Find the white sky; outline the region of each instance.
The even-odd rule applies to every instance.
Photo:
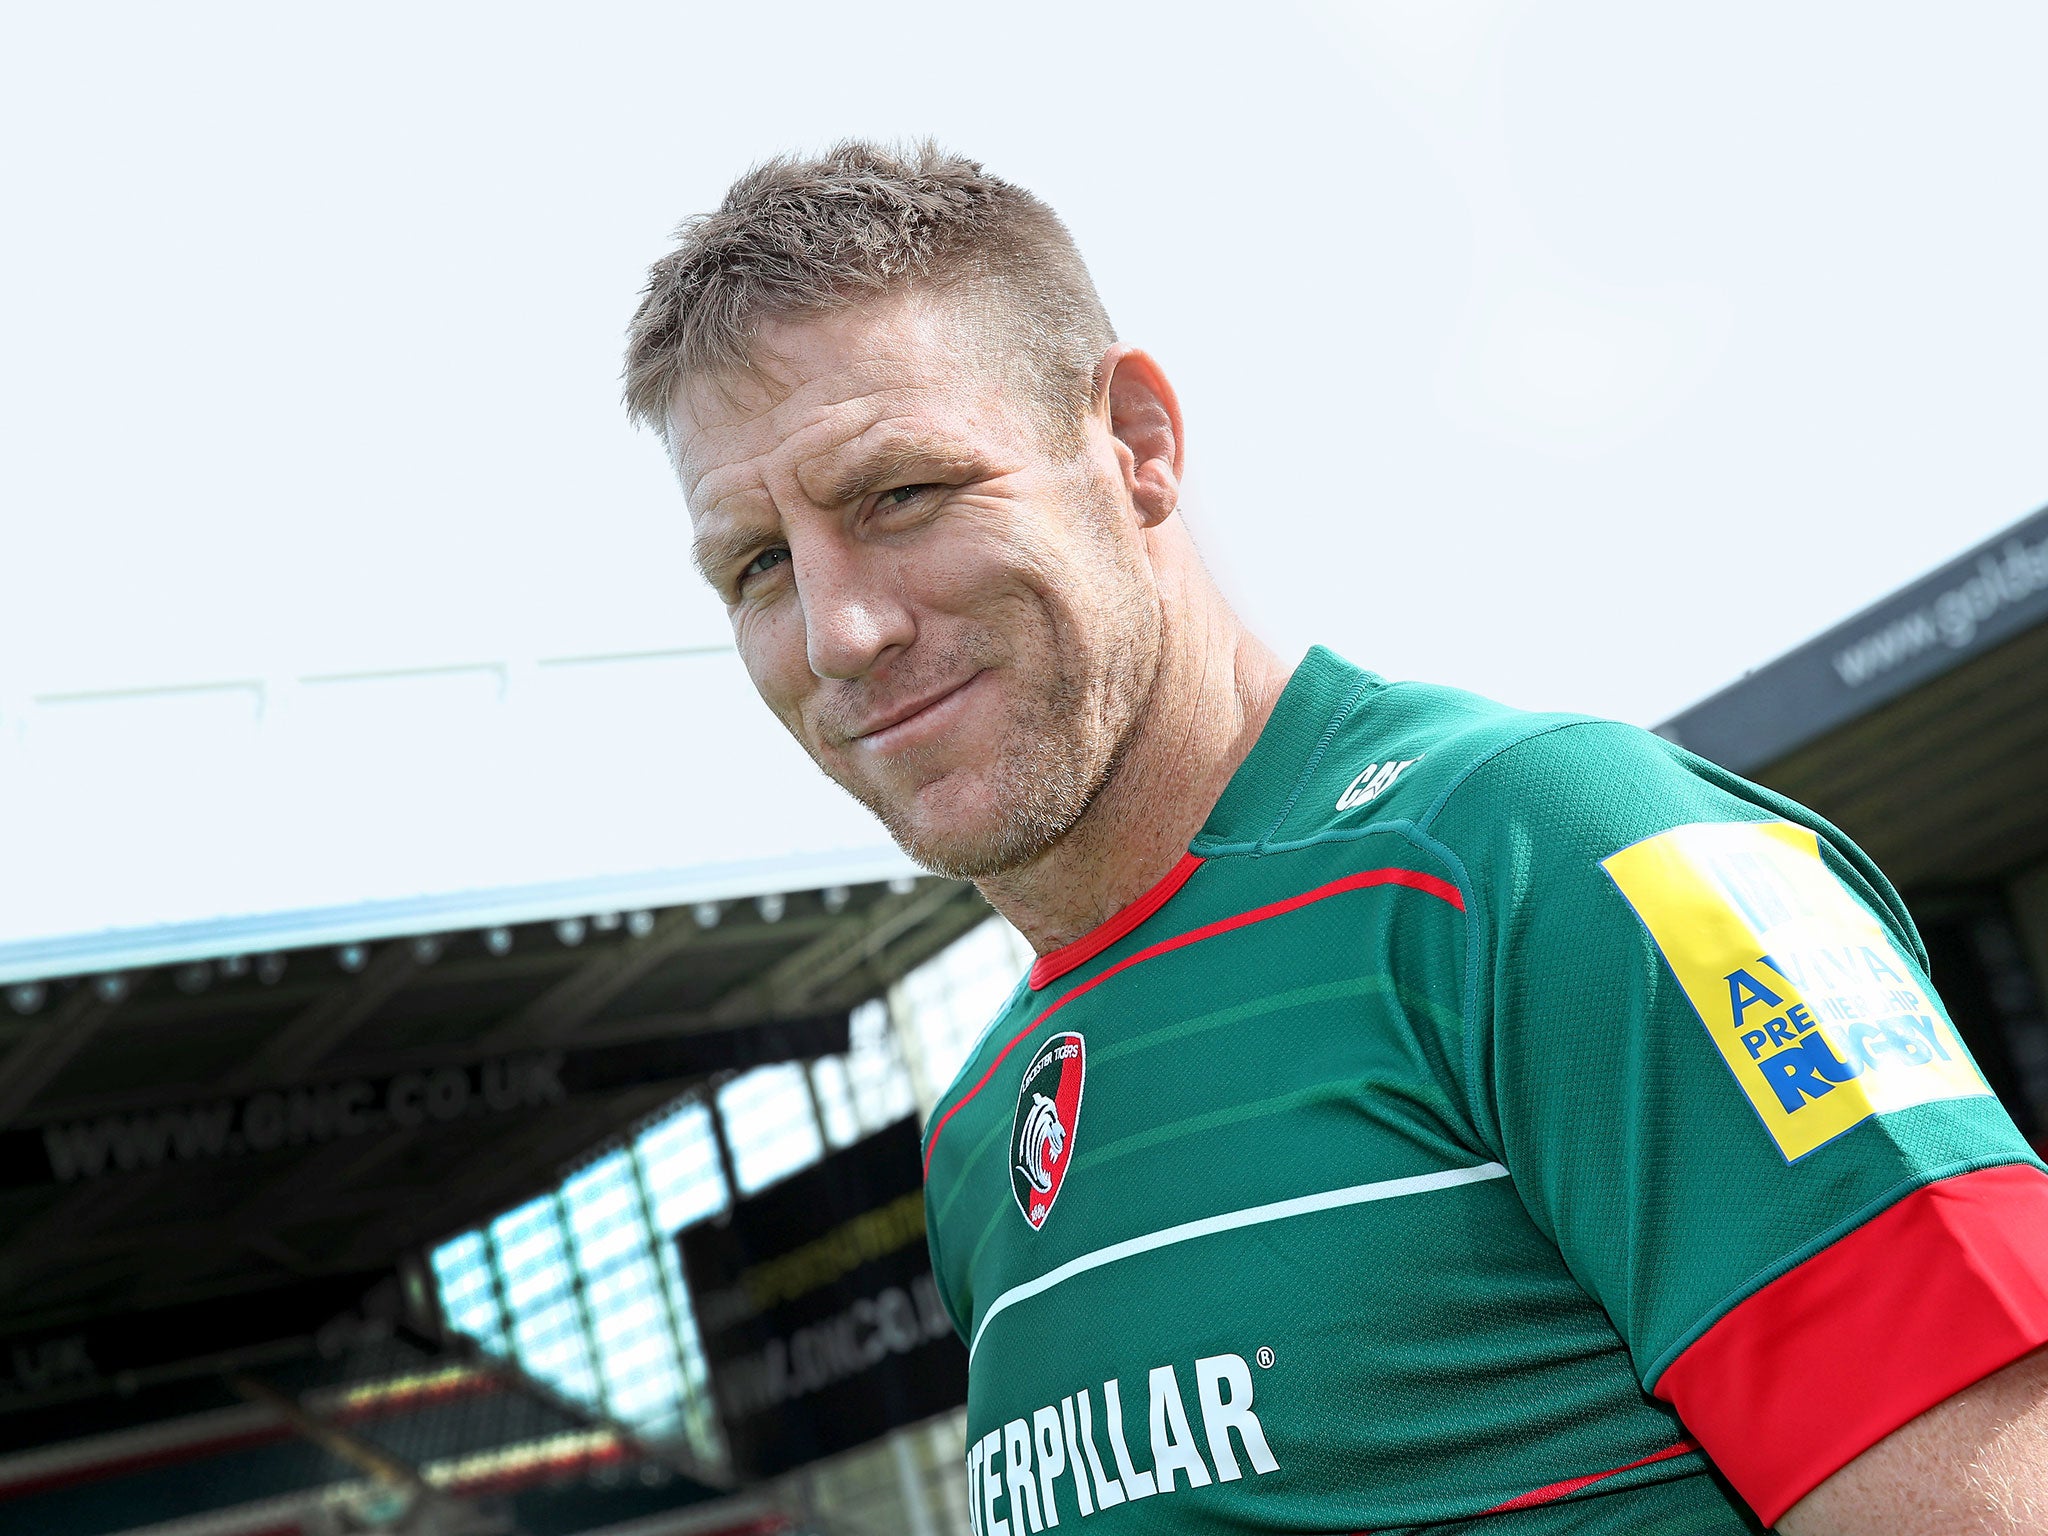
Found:
[[[1180,384],[1190,420],[1191,514],[1211,559],[1254,623],[1289,654],[1318,639],[1387,674],[1451,682],[1515,702],[1656,722],[2048,500],[2048,223],[2039,81],[2048,9],[2030,5],[1363,4],[970,6],[946,5],[12,6],[0,37],[6,240],[0,247],[0,713],[47,692],[665,648],[719,639],[725,623],[687,566],[685,513],[653,443],[629,430],[616,404],[619,339],[647,262],[752,159],[846,135],[932,134],[1044,194],[1072,224],[1123,335],[1152,348]],[[735,755],[794,753],[766,726],[734,728]],[[360,750],[385,757],[410,738],[370,723]]]

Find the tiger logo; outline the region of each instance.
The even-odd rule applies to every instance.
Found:
[[[1058,1163],[1066,1143],[1066,1131],[1061,1123],[1053,1100],[1041,1093],[1033,1093],[1030,1107],[1022,1118],[1017,1145],[1018,1170],[1035,1190],[1042,1194],[1050,1192],[1054,1184],[1050,1168]]]
[[[1042,1042],[1023,1070],[1011,1129],[1009,1178],[1020,1213],[1033,1231],[1041,1230],[1074,1163],[1084,1082],[1085,1040],[1077,1031],[1063,1031]]]

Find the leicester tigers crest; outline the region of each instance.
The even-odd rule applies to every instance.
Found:
[[[1043,1041],[1025,1067],[1010,1142],[1011,1181],[1020,1210],[1034,1231],[1042,1227],[1054,1203],[1072,1159],[1082,1097],[1086,1046],[1080,1033],[1064,1032]]]

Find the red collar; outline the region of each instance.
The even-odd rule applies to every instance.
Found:
[[[1029,986],[1036,991],[1087,962],[1143,924],[1171,898],[1204,861],[1191,853],[1184,855],[1160,882],[1088,933],[1066,945],[1035,960],[1029,974]]]

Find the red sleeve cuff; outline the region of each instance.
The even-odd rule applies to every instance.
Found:
[[[1656,1383],[1655,1394],[1672,1403],[1703,1448],[1766,1525],[1885,1435],[2048,1340],[2048,1177],[2030,1165],[2004,1165],[1926,1185],[1740,1303],[1683,1352]]]

